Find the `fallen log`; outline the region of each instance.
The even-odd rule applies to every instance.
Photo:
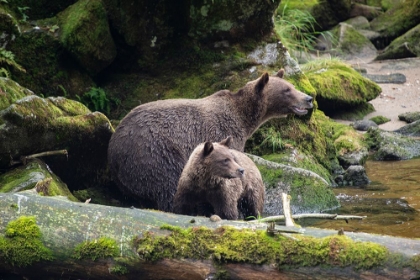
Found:
[[[300,234],[292,234],[290,239],[272,232],[267,232],[267,223],[228,221],[211,222],[208,218],[179,215],[150,210],[122,208],[91,204],[71,202],[64,198],[39,196],[34,190],[18,193],[0,194],[0,274],[13,274],[28,278],[98,279],[304,279],[309,276],[313,279],[324,279],[330,277],[358,278],[379,276],[383,279],[412,279],[420,276],[418,269],[420,261],[417,255],[420,250],[420,240],[346,232],[340,237],[336,231],[307,228],[274,226],[276,230],[295,230]],[[359,242],[370,241],[375,243]]]

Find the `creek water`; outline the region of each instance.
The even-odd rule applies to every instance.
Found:
[[[365,166],[368,177],[372,182],[368,185],[360,187],[355,187],[335,188],[334,191],[341,203],[342,207],[332,212],[342,215],[354,215],[367,216],[367,218],[360,220],[348,220],[348,224],[345,220],[307,220],[295,221],[300,225],[349,231],[381,234],[404,237],[416,238],[420,238],[420,158],[403,161],[368,161]]]

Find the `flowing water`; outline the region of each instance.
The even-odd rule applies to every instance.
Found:
[[[348,231],[373,233],[415,238],[420,238],[420,158],[403,161],[368,161],[365,166],[369,179],[373,182],[366,186],[356,188],[356,187],[337,188],[333,190],[341,202],[342,207],[333,212],[342,215],[353,215],[368,216],[363,220],[349,220],[348,222],[341,220],[309,220],[295,221],[303,226],[310,226]]]

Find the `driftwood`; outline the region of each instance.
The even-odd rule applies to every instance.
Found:
[[[227,262],[218,264],[208,258],[198,259],[164,259],[153,261],[142,260],[133,247],[133,237],[151,233],[158,236],[164,236],[171,233],[160,228],[164,225],[171,225],[185,228],[201,226],[214,229],[224,226],[232,226],[239,229],[267,230],[267,223],[232,221],[211,222],[208,218],[187,216],[147,210],[122,208],[91,204],[71,202],[63,198],[41,196],[32,191],[27,192],[0,194],[0,238],[4,234],[7,224],[23,216],[34,216],[42,235],[42,243],[53,252],[54,259],[34,263],[21,267],[16,267],[3,261],[0,262],[0,274],[11,273],[30,278],[35,278],[88,279],[215,279],[222,276],[216,274],[222,269],[230,277],[224,279],[305,279],[310,275],[311,279],[346,278],[350,275],[355,278],[375,277],[380,275],[381,279],[412,279],[420,275],[413,267],[376,267],[371,270],[364,270],[347,267],[342,268],[314,267],[291,268],[287,270],[277,268],[272,264],[257,265],[253,264]],[[357,233],[345,232],[346,236],[359,241],[372,241],[386,246],[390,252],[398,253],[402,259],[411,257],[420,252],[420,241],[411,239]],[[118,245],[118,256],[112,258],[90,259],[74,259],[74,249],[80,242],[97,240],[102,237],[107,237],[116,241]],[[274,226],[276,230],[294,230],[302,235],[321,237],[337,234],[337,231],[306,228]],[[120,274],[111,272],[116,263],[123,263],[127,270]],[[0,241],[0,259],[4,260],[7,256],[1,251]]]

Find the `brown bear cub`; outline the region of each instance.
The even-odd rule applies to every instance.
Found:
[[[240,212],[244,218],[251,217],[256,217],[262,213],[264,202],[265,188],[259,171],[251,159],[241,152],[231,149],[232,137],[229,137],[218,143],[205,142],[199,145],[192,153],[182,172],[174,199],[174,212],[180,214],[209,216],[213,214],[219,215],[223,219],[238,219]]]
[[[153,208],[165,211],[172,211],[173,205],[173,199],[181,173],[192,151],[201,143],[207,141],[216,142],[229,136],[234,136],[232,148],[242,152],[247,139],[267,120],[289,114],[304,115],[313,107],[312,97],[295,89],[293,85],[283,79],[284,70],[280,70],[276,75],[270,76],[266,73],[256,80],[249,82],[235,93],[225,90],[218,91],[210,96],[199,99],[174,99],[162,100],[143,104],[133,109],[120,123],[111,138],[108,149],[108,160],[112,177],[122,191],[128,195],[136,197],[143,207]]]

